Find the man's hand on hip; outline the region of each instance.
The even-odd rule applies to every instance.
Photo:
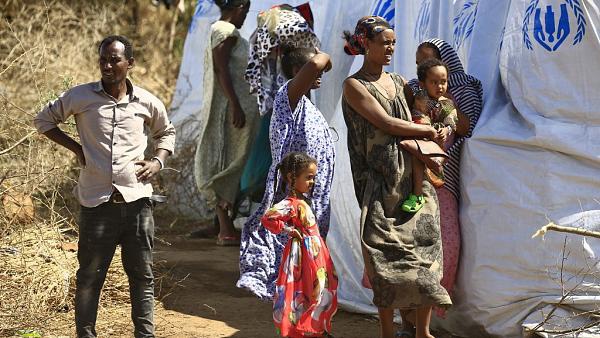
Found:
[[[143,182],[146,182],[153,178],[161,169],[161,165],[158,161],[154,160],[144,160],[135,162],[136,165],[140,165],[142,167],[136,171],[136,175],[137,179]]]

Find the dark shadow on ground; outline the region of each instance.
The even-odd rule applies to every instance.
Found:
[[[163,278],[161,289],[156,292],[166,309],[212,321],[219,321],[238,331],[227,337],[261,338],[277,337],[272,320],[271,303],[260,300],[247,291],[237,288],[235,284],[239,275],[238,263],[239,247],[218,247],[213,239],[188,239],[182,236],[170,236],[164,239],[172,245],[157,244],[155,259],[160,267],[162,273],[167,272],[168,278]],[[339,311],[334,320],[333,334],[338,338],[372,338],[378,335],[378,321],[372,317]],[[197,337],[224,337],[221,335],[211,335],[210,329],[207,325],[206,330],[199,328]]]

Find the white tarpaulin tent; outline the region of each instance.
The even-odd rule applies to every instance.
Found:
[[[359,16],[374,13],[388,18],[395,26],[397,45],[392,69],[409,79],[415,76],[415,51],[419,41],[438,36],[455,46],[467,72],[481,80],[484,87],[484,109],[473,136],[464,145],[461,174],[462,180],[461,220],[462,253],[453,307],[446,320],[435,322],[447,330],[468,337],[519,337],[523,326],[533,327],[542,320],[540,308],[561,301],[566,309],[598,309],[600,293],[596,257],[600,249],[598,240],[555,233],[546,234],[545,240],[530,238],[535,231],[550,220],[561,224],[591,228],[599,226],[598,178],[600,161],[600,96],[594,93],[600,86],[600,10],[596,1],[586,0],[453,1],[449,0],[366,0],[349,2],[345,0],[310,1],[315,20],[315,31],[322,41],[322,49],[333,56],[334,69],[324,77],[322,88],[316,94],[315,102],[338,133],[336,170],[332,196],[332,221],[328,242],[341,280],[339,288],[340,305],[349,310],[374,313],[370,291],[359,285],[363,267],[358,236],[359,210],[354,194],[346,145],[346,131],[340,107],[341,85],[344,78],[360,67],[363,58],[346,56],[343,52],[342,30],[352,30]],[[218,12],[210,1],[199,1],[195,18],[186,41],[183,60],[172,107],[172,119],[177,128],[194,123],[192,130],[199,130],[202,87],[202,51],[206,43],[206,29]],[[254,0],[242,35],[248,37],[254,29],[256,13],[282,1]],[[563,288],[568,291],[577,284],[577,291],[563,298]],[[574,325],[576,319],[565,319],[561,325]],[[568,311],[560,310],[555,315],[566,316]],[[307,1],[287,1],[293,6]],[[564,250],[568,259],[561,265]],[[562,287],[559,277],[563,271]]]

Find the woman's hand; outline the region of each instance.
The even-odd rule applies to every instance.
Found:
[[[426,138],[433,141],[436,141],[438,138],[439,137],[438,132],[435,128],[429,125],[420,125],[425,128],[426,128]]]
[[[232,106],[232,122],[235,128],[243,128],[245,124],[245,114],[240,105],[238,104],[237,104]]]
[[[446,127],[442,127],[437,133],[437,142],[443,149],[443,146],[447,140],[450,134],[450,129]]]
[[[315,46],[316,54],[316,55],[321,54],[325,57],[326,57],[327,61],[322,70],[323,73],[330,71],[332,68],[332,64],[330,55],[321,51],[317,48]]]

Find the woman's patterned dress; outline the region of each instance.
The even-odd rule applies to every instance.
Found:
[[[288,101],[288,82],[281,87],[276,95],[270,129],[270,138],[272,158],[272,162],[267,179],[265,192],[260,207],[247,219],[242,232],[242,239],[240,249],[240,278],[237,283],[237,287],[246,288],[261,298],[270,300],[273,296],[275,291],[275,283],[284,246],[287,242],[287,235],[276,235],[266,230],[260,223],[260,219],[268,208],[275,203],[284,199],[287,195],[280,187],[284,185],[281,179],[277,180],[277,186],[275,186],[277,175],[276,166],[287,153],[295,151],[304,152],[317,160],[317,174],[311,198],[312,206],[321,235],[325,238],[329,228],[330,210],[330,195],[334,172],[335,150],[327,122],[321,113],[305,95],[301,98],[293,112]]]

